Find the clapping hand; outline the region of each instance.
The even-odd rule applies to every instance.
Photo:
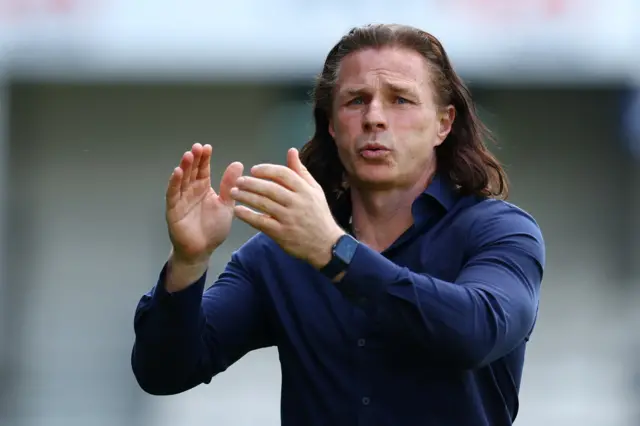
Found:
[[[223,175],[218,193],[211,187],[210,166],[212,149],[211,145],[194,144],[191,150],[184,153],[178,167],[175,168],[169,180],[166,195],[166,219],[173,248],[173,257],[183,263],[191,264],[206,263],[214,250],[225,241],[230,232],[235,202],[231,197],[230,192],[236,181],[243,173],[243,164],[236,162],[230,164]]]
[[[236,205],[233,210],[236,217],[270,237],[291,255],[306,261],[319,270],[331,260],[331,247],[345,232],[338,225],[333,217],[322,189],[301,162],[297,150],[292,148],[287,153],[287,166],[271,164],[260,164],[251,168],[251,176],[242,176],[237,179],[229,194],[233,200],[244,205]]]

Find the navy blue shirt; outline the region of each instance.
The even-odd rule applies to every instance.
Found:
[[[518,397],[526,345],[536,319],[546,251],[539,227],[530,215],[505,201],[458,195],[445,179],[437,178],[413,204],[414,225],[382,254],[360,243],[345,276],[335,284],[308,264],[286,254],[273,240],[259,232],[235,252],[215,283],[204,291],[206,275],[186,289],[170,295],[164,288],[166,263],[154,288],[142,297],[135,314],[135,342],[132,354],[132,367],[140,387],[150,394],[163,395],[179,393],[211,380],[251,350],[277,345],[282,369],[281,417],[283,426],[346,425],[387,426],[437,425],[448,426],[511,425],[518,411]]]

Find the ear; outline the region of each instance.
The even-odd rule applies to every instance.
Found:
[[[440,145],[444,141],[451,131],[455,119],[456,113],[455,109],[452,104],[444,108],[438,113],[437,118],[438,122],[437,123],[437,133],[436,146]]]
[[[332,138],[335,140],[335,131],[332,119],[329,119],[328,127],[328,131]]]

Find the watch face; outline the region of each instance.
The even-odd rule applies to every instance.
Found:
[[[357,240],[348,235],[342,237],[336,246],[335,254],[340,260],[346,264],[350,263],[354,255],[357,248],[358,244]]]

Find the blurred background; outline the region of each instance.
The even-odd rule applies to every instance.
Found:
[[[249,354],[209,384],[175,397],[152,397],[139,390],[130,369],[134,309],[141,295],[152,287],[169,250],[163,210],[166,181],[181,156],[195,141],[214,145],[214,184],[230,161],[284,163],[287,148],[304,144],[313,132],[307,93],[330,48],[351,26],[373,22],[414,24],[441,38],[460,74],[470,85],[482,114],[501,142],[494,150],[506,166],[512,181],[512,201],[532,213],[540,223],[547,242],[548,261],[537,328],[529,345],[517,426],[640,426],[640,155],[640,1],[636,0],[403,0],[397,4],[380,0],[306,2],[299,0],[236,0],[229,2],[197,0],[0,0],[0,426],[114,426],[279,425],[280,371],[275,348]],[[237,222],[231,237],[212,263],[211,282],[235,250],[254,232]]]

